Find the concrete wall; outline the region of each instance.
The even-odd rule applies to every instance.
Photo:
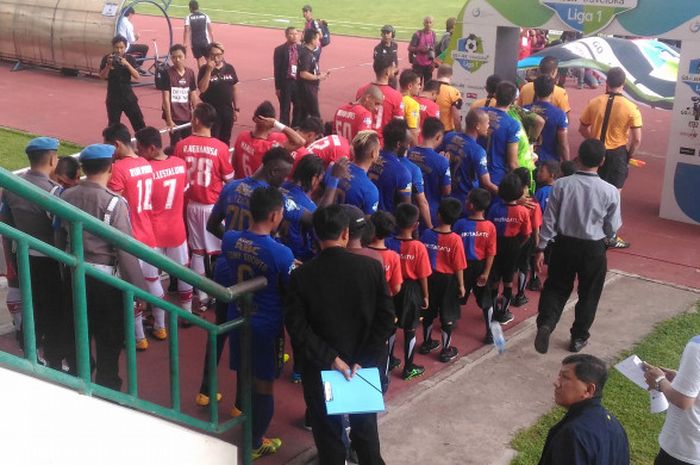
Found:
[[[232,465],[237,464],[237,449],[233,445],[146,414],[137,412],[106,401],[82,395],[70,390],[24,375],[0,367],[0,384],[3,394],[0,398],[0,436],[3,444],[0,461],[7,464],[20,465],[95,465],[113,465],[154,463],[173,465],[183,464]]]

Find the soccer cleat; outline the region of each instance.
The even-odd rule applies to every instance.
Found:
[[[503,325],[507,324],[514,320],[514,316],[511,312],[506,310],[506,311],[496,315],[494,319],[498,322]]]
[[[436,340],[428,340],[423,342],[418,350],[419,353],[425,355],[438,349],[440,345]]]
[[[275,454],[281,446],[281,440],[278,438],[269,439],[271,438],[263,438],[262,443],[259,448],[252,450],[252,457],[254,461],[264,456],[271,455]]]
[[[605,240],[605,244],[608,249],[625,249],[630,247],[630,243],[626,241],[624,241],[620,236],[616,236],[612,239],[607,239]]]
[[[454,359],[458,356],[458,351],[456,347],[452,346],[449,347],[444,349],[443,349],[439,355],[439,360],[444,363],[446,363]]]
[[[148,339],[144,338],[143,339],[137,340],[136,343],[136,350],[140,351],[144,351],[148,349],[149,347]]]
[[[240,416],[244,413],[234,405],[231,410],[230,412],[230,416],[235,418]]]
[[[163,341],[161,340],[166,340],[168,336],[166,328],[154,328],[152,334],[154,338]]]
[[[210,402],[210,400],[209,396],[201,393],[198,393],[195,399],[196,406],[197,405],[203,407],[208,406]],[[222,395],[221,393],[217,393],[216,398],[217,396],[217,401],[221,401],[222,399]]]
[[[535,276],[534,278],[529,281],[526,287],[529,290],[537,292],[537,291],[541,291],[542,287],[542,284],[539,278],[540,277]]]
[[[512,306],[517,307],[523,306],[529,302],[529,299],[523,294],[518,294],[512,299],[511,304]]]
[[[299,384],[302,382],[302,378],[300,373],[296,372],[292,372],[291,377],[291,382],[295,384]]]
[[[402,373],[402,379],[407,381],[416,377],[423,375],[425,371],[425,367],[413,364],[409,367],[404,369]]]
[[[389,365],[388,367],[389,371],[390,371],[400,366],[402,364],[401,363],[400,359],[396,358],[397,357],[390,356]]]
[[[550,334],[552,329],[547,326],[540,326],[537,331],[534,343],[535,348],[538,353],[544,354],[548,352]]]

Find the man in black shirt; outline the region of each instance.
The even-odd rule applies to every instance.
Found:
[[[398,62],[398,46],[395,40],[395,30],[393,26],[389,25],[384,25],[381,30],[381,42],[374,48],[373,55],[373,61],[376,62],[377,58],[381,56],[388,56],[392,61],[396,71],[389,79],[389,85],[393,88],[397,88]]]
[[[387,357],[386,341],[392,331],[394,318],[392,301],[389,296],[382,265],[373,258],[354,254],[346,249],[349,238],[349,217],[342,205],[332,205],[316,210],[313,216],[314,231],[320,242],[321,253],[291,273],[285,321],[301,371],[305,402],[309,411],[312,429],[320,464],[345,464],[345,447],[342,440],[342,415],[326,415],[323,386],[319,371],[333,369],[340,371],[348,379],[352,378],[358,368],[379,367]],[[351,439],[361,464],[384,465],[380,451],[376,414],[350,414]]]
[[[302,46],[298,42],[298,30],[294,27],[289,27],[285,30],[286,42],[275,48],[273,56],[273,63],[276,94],[279,101],[280,109],[280,122],[286,126],[290,126],[290,110],[293,105],[291,125],[296,128],[300,122],[299,117],[297,80],[299,68],[299,59]]]
[[[212,130],[212,135],[229,146],[233,125],[236,120],[239,109],[237,105],[237,95],[235,86],[239,81],[234,67],[225,61],[223,44],[213,41],[208,47],[208,61],[199,70],[197,81],[201,100],[212,105],[216,109],[217,119]]]
[[[129,120],[134,131],[137,131],[145,127],[143,115],[138,104],[138,100],[131,87],[132,80],[138,80],[139,76],[135,59],[130,55],[126,55],[127,40],[123,37],[118,35],[112,39],[113,53],[103,57],[100,67],[99,75],[101,79],[108,81],[106,104],[109,126],[120,122],[121,115],[123,111]]]
[[[311,28],[304,31],[304,43],[300,50],[299,59],[299,73],[298,77],[299,81],[299,117],[301,122],[309,116],[320,117],[319,103],[318,100],[319,82],[329,77],[330,72],[320,73],[318,62],[314,52],[319,44],[319,33]]]
[[[199,10],[199,3],[195,0],[191,0],[189,3],[190,14],[185,19],[183,38],[183,44],[188,44],[188,34],[191,39],[191,47],[192,53],[196,60],[199,67],[205,64],[207,55],[207,47],[214,39],[209,16]]]

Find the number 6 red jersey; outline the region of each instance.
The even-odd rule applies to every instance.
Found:
[[[229,149],[227,145],[215,138],[192,135],[179,141],[174,150],[174,155],[186,161],[189,185],[188,200],[210,206],[216,202],[224,184],[233,177],[233,167],[231,166]]]
[[[153,209],[151,215],[151,220],[158,248],[173,248],[182,245],[186,239],[184,216],[184,194],[188,187],[187,166],[185,160],[172,156],[164,160],[149,160],[153,170],[153,184],[152,201]]]

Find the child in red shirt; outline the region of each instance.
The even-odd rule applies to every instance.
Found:
[[[424,341],[420,348],[418,353],[426,354],[438,348],[439,344],[431,338],[432,327],[434,319],[439,315],[441,324],[442,342],[442,349],[438,360],[444,362],[449,362],[458,356],[458,349],[450,345],[453,326],[460,317],[460,309],[459,300],[465,293],[463,270],[467,268],[463,244],[460,236],[453,232],[451,228],[461,215],[462,207],[459,201],[453,198],[446,198],[441,201],[438,211],[439,226],[423,232],[420,240],[426,245],[433,272],[428,279],[429,291],[429,309],[423,313],[423,323]]]
[[[529,209],[532,233],[528,241],[522,249],[517,263],[518,281],[517,293],[512,302],[513,307],[519,307],[528,303],[529,299],[524,294],[528,273],[534,269],[533,262],[536,246],[539,240],[539,230],[542,223],[542,211],[538,202],[530,195],[529,188],[531,181],[531,175],[527,168],[521,167],[514,170],[514,172],[520,179],[523,186],[523,198],[527,203],[527,208]]]
[[[420,320],[420,310],[428,308],[429,300],[428,277],[432,272],[427,250],[424,244],[413,236],[419,224],[419,211],[417,207],[411,204],[403,203],[396,208],[396,220],[398,231],[397,237],[386,238],[386,245],[399,254],[403,279],[403,284],[401,290],[394,298],[394,303],[397,319],[397,326],[403,330],[404,338],[404,368],[402,374],[403,380],[409,380],[424,373],[424,367],[413,363],[414,358],[416,338],[416,329]]]

